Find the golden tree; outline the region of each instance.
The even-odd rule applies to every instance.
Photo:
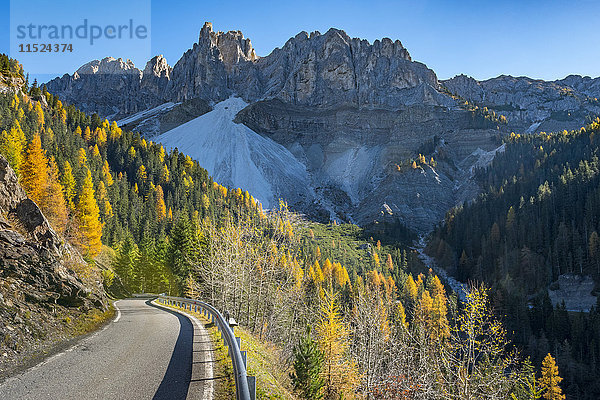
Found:
[[[44,212],[54,228],[58,230],[58,232],[63,233],[66,227],[68,213],[61,185],[59,181],[59,172],[58,167],[53,157],[49,159],[47,184],[44,203],[45,207]]]
[[[162,188],[160,184],[156,188],[156,205],[159,221],[165,218],[166,216],[166,207],[164,199],[164,193]]]
[[[24,151],[27,145],[24,133],[21,128],[19,123],[16,119],[9,131],[3,131],[0,137],[0,151],[7,159],[14,171],[19,175],[22,162],[23,164]]]
[[[73,175],[72,167],[68,161],[65,161],[63,168],[63,172],[60,179],[64,194],[67,204],[71,209],[75,209],[74,201],[76,193],[76,181]]]
[[[327,292],[322,300],[320,307],[320,320],[317,328],[318,342],[320,349],[324,355],[324,359],[322,375],[324,382],[324,399],[329,400],[344,398],[354,398],[354,389],[357,385],[359,381],[357,366],[355,362],[349,356],[349,338],[348,331],[342,319],[338,304],[337,295],[332,292]]]
[[[393,271],[394,267],[394,265],[392,259],[391,254],[388,253],[387,255],[386,266],[389,271]]]
[[[42,149],[40,136],[37,133],[28,147],[25,159],[21,168],[21,175],[20,179],[21,183],[26,190],[29,197],[41,207],[43,207],[48,177],[48,161],[44,150]]]
[[[44,114],[39,102],[37,102],[34,108],[34,121],[38,130],[41,130],[44,126]]]
[[[109,165],[106,159],[103,164],[102,171],[102,176],[104,180],[106,183],[106,185],[110,187],[114,182],[113,178],[111,174]]]
[[[88,170],[80,192],[77,207],[77,214],[79,221],[79,226],[82,236],[82,240],[81,247],[85,249],[87,254],[92,257],[98,254],[101,248],[102,224],[99,217],[100,211],[96,201],[91,174],[92,173]]]
[[[558,384],[563,380],[559,375],[558,367],[556,364],[555,360],[549,352],[542,362],[542,369],[541,376],[539,380],[539,385],[543,392],[543,398],[549,400],[564,400],[566,396],[562,394],[562,390]]]

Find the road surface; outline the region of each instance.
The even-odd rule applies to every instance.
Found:
[[[171,400],[186,399],[213,400],[213,347],[207,331],[201,323],[173,311],[159,308],[146,299],[127,299],[115,303],[118,311],[114,320],[102,330],[84,339],[66,351],[53,356],[34,367],[5,381],[0,387],[0,399],[29,399],[33,400],[50,399],[167,399]]]

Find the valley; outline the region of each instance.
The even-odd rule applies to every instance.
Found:
[[[600,327],[598,285],[600,277],[600,146],[600,79],[573,75],[551,81],[505,75],[480,81],[463,74],[444,80],[425,64],[414,60],[400,40],[353,38],[341,29],[298,33],[262,57],[240,30],[218,31],[207,21],[183,55],[171,66],[163,55],[153,56],[141,70],[129,59],[104,57],[42,84],[31,83],[19,61],[2,54],[0,95],[0,377],[17,374],[39,348],[52,350],[110,320],[110,302],[146,292],[201,300],[227,313],[252,346],[250,371],[258,377],[257,398],[324,399],[532,399],[596,399],[599,393]],[[132,311],[109,323],[96,339],[82,339],[97,351],[97,360],[110,360],[119,346],[133,353],[120,362],[124,374],[152,375],[151,384],[136,388],[117,375],[98,385],[80,376],[64,384],[73,399],[80,384],[122,398],[167,397],[164,387],[177,383],[173,398],[225,398],[233,395],[236,377],[227,360],[206,359],[223,376],[192,379],[191,347],[176,354],[172,344],[183,339],[188,320],[179,316],[180,331],[173,316],[132,300],[118,300]],[[24,372],[28,393],[17,379],[0,383],[0,392],[17,397],[61,391],[63,374],[46,368]],[[77,377],[77,362],[97,364],[78,350],[56,361]],[[150,374],[134,366],[155,352],[161,367]],[[180,364],[180,382],[164,368],[169,357]],[[207,349],[227,354],[215,332]],[[140,337],[150,317],[154,334]],[[134,355],[146,338],[156,344]]]

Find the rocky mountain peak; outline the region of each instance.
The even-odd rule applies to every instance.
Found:
[[[130,59],[124,60],[121,58],[116,59],[112,57],[106,57],[101,60],[94,60],[84,65],[77,70],[76,74],[80,75],[91,74],[124,74],[139,75],[141,79],[141,72],[134,64]]]
[[[169,79],[172,71],[172,68],[168,65],[167,61],[163,55],[158,55],[149,60],[146,65],[143,72],[144,77],[150,75],[161,78],[165,78]]]
[[[422,103],[429,105],[453,106],[452,99],[439,92],[436,74],[423,64],[413,61],[400,41],[386,38],[372,42],[351,37],[343,30],[332,28],[322,35],[318,30],[311,33],[301,32],[265,57],[257,57],[250,40],[240,31],[214,31],[212,23],[206,22],[200,30],[198,42],[193,45],[171,69],[162,55],[154,57],[141,72],[131,61],[111,58],[93,61],[83,66],[72,76],[65,76],[48,83],[48,88],[68,102],[78,104],[87,112],[96,112],[105,117],[118,118],[168,102],[178,102],[198,98],[211,102],[224,100],[235,94],[248,102],[274,98],[293,104],[318,107],[344,106],[397,108],[401,106]]]
[[[243,33],[239,30],[224,32],[220,31],[216,32],[213,31],[212,23],[206,22],[200,31],[199,40],[199,44],[205,43],[212,47],[216,47],[220,53],[220,57],[226,66],[230,68],[234,65],[242,61],[254,61],[258,58],[252,46],[250,39],[244,37]]]

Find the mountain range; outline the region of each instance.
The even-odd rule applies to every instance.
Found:
[[[348,36],[343,30],[331,29],[324,34],[301,32],[265,57],[257,57],[250,40],[239,31],[215,32],[210,23],[205,23],[195,44],[171,67],[163,56],[153,57],[141,71],[129,60],[109,58],[89,62],[72,74],[47,82],[47,90],[88,113],[96,113],[164,144],[169,150],[176,147],[197,159],[220,184],[246,189],[269,208],[283,197],[293,209],[318,219],[350,221],[363,225],[398,222],[417,232],[427,232],[442,219],[449,208],[473,198],[482,190],[474,179],[474,169],[486,166],[498,151],[503,151],[501,137],[512,131],[519,133],[568,129],[582,127],[590,116],[600,114],[600,79],[576,76],[550,82],[521,77],[502,76],[484,81],[461,75],[441,82],[428,66],[413,60],[400,41],[386,38],[372,42]]]

